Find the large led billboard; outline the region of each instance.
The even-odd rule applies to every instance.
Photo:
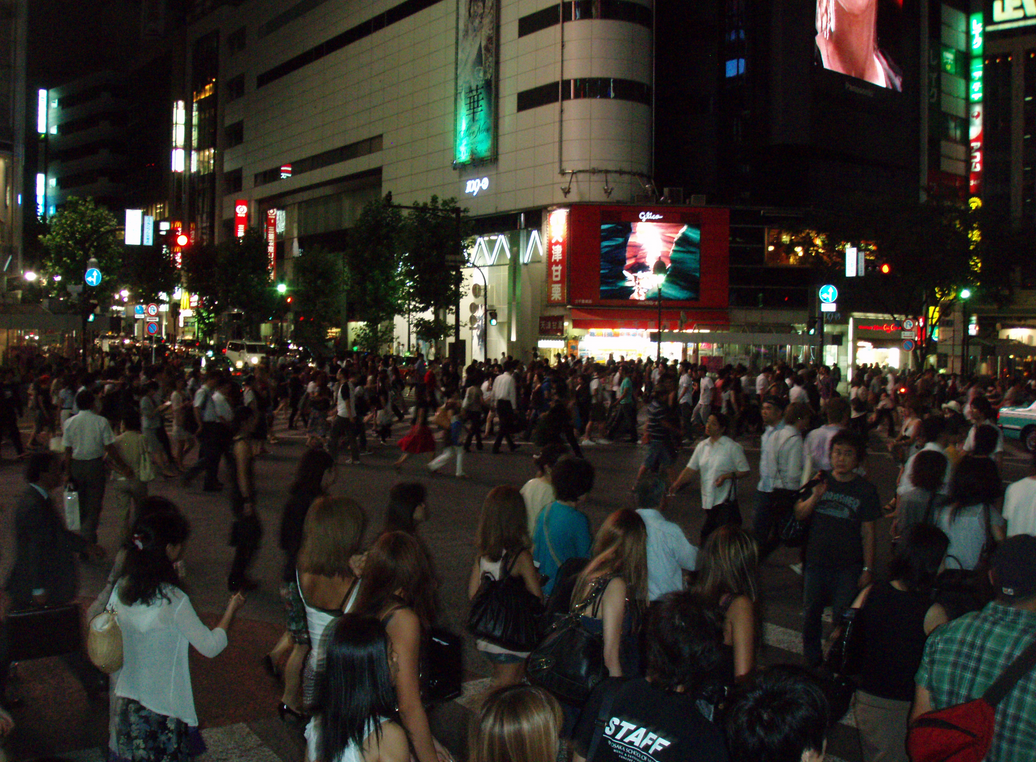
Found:
[[[903,19],[903,0],[816,0],[815,30],[816,38],[815,54],[818,65],[827,70],[867,82],[880,87],[899,92],[903,90],[904,69],[907,53],[904,48]]]
[[[727,309],[728,303],[729,265],[729,212],[725,209],[658,206],[619,206],[575,205],[568,211],[568,302],[574,306],[618,306],[643,308],[655,304],[659,297],[655,264],[660,261],[665,267],[665,277],[662,282],[661,299],[665,307],[716,309]]]

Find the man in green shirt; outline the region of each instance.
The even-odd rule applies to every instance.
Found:
[[[929,711],[959,704],[980,697],[1022,651],[1036,639],[1036,536],[1018,535],[1003,542],[993,556],[991,577],[998,597],[981,611],[967,614],[935,630],[927,640],[923,658],[915,679],[916,691],[911,720]],[[1031,762],[1036,745],[1036,670],[1030,670],[996,707],[994,736],[986,762]]]

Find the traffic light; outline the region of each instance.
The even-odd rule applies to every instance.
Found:
[[[809,335],[815,335],[818,322],[818,319],[815,317],[809,317],[807,326]]]
[[[496,310],[489,310],[489,326],[496,326],[498,323],[498,314]]]
[[[888,262],[883,262],[880,266],[880,270],[881,274],[885,275],[889,275],[892,269]]]

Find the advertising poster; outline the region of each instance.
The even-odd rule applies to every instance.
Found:
[[[457,164],[467,164],[491,158],[495,151],[494,121],[496,108],[496,89],[495,85],[497,48],[498,0],[460,0],[459,7],[455,105],[456,117],[455,160]]]
[[[899,92],[903,89],[903,0],[816,0],[816,62],[825,69],[868,82],[874,85]]]

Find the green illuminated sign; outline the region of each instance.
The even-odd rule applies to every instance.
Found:
[[[492,158],[495,152],[495,132],[496,92],[495,81],[498,37],[497,32],[498,0],[472,0],[459,4],[459,29],[457,45],[455,109],[455,163],[466,164]]]
[[[944,45],[941,49],[941,68],[943,72],[954,75],[958,75],[958,68],[957,51]]]
[[[969,24],[969,29],[970,51],[972,56],[982,56],[984,47],[983,41],[984,39],[984,25],[982,13],[976,13],[970,15]]]
[[[971,60],[969,91],[969,98],[972,103],[978,103],[983,101],[983,64],[982,60],[976,58]]]

